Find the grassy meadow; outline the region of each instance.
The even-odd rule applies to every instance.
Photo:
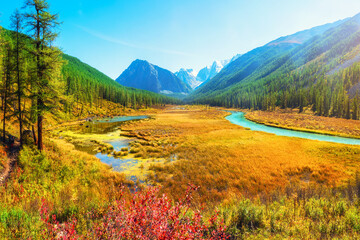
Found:
[[[297,184],[306,186],[310,184],[323,184],[327,186],[339,186],[346,183],[350,179],[354,177],[360,163],[360,148],[356,146],[345,145],[277,136],[272,134],[251,131],[232,124],[223,118],[230,113],[210,108],[192,106],[183,108],[169,108],[156,115],[155,119],[146,122],[129,124],[126,126],[136,135],[149,135],[154,139],[160,139],[169,141],[173,143],[172,153],[176,154],[176,161],[164,164],[150,166],[154,173],[149,175],[150,180],[159,183],[163,186],[163,190],[175,196],[184,190],[189,183],[201,186],[197,196],[201,202],[218,202],[228,198],[235,194],[240,194],[252,196],[257,194],[281,189],[290,184]]]
[[[21,150],[19,160],[6,185],[0,186],[0,237],[6,239],[55,239],[64,232],[67,226],[72,226],[69,235],[76,239],[98,238],[111,235],[88,235],[116,205],[118,200],[124,201],[125,213],[133,208],[132,193],[136,187],[147,196],[147,191],[156,193],[155,197],[150,194],[151,199],[167,195],[172,204],[182,199],[190,185],[199,187],[192,195],[190,210],[183,216],[191,222],[211,222],[215,213],[217,223],[224,225],[226,234],[232,239],[285,239],[328,239],[332,238],[347,239],[357,239],[360,234],[360,176],[356,173],[360,168],[360,147],[278,136],[261,132],[251,131],[231,123],[224,119],[229,113],[221,110],[204,106],[168,106],[164,108],[132,111],[129,115],[152,115],[149,119],[123,124],[117,133],[122,137],[135,139],[123,157],[134,157],[141,160],[139,165],[120,173],[115,171],[90,154],[76,150],[73,144],[75,139],[85,141],[74,133],[64,132],[67,137],[59,138],[58,131],[67,125],[78,125],[79,121],[66,121],[48,124],[47,139],[44,152],[40,153],[34,147],[26,146]],[[135,173],[141,175],[145,183],[136,186],[125,177]],[[56,216],[56,220],[43,221],[42,209],[45,202],[49,209],[49,216]],[[201,212],[202,220],[195,220],[196,212]],[[146,209],[147,214],[153,213],[157,209]],[[105,115],[114,115],[118,112],[107,111]],[[159,192],[152,190],[152,186],[160,187]],[[339,119],[330,119],[335,123]],[[342,125],[342,119],[338,123]]]

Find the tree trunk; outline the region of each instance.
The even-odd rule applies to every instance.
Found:
[[[5,128],[6,120],[6,107],[4,107],[3,118],[3,139],[4,143],[6,139],[6,132]],[[5,103],[6,105],[6,101],[5,99]]]
[[[38,116],[37,122],[38,128],[38,138],[37,145],[39,150],[42,151],[43,149],[43,118],[42,111],[41,111]],[[41,98],[38,98],[38,107],[42,107],[43,106],[43,102],[42,102]]]
[[[3,140],[5,143],[6,139],[6,117],[7,105],[7,101],[8,95],[7,97],[8,89],[8,79],[6,75],[5,78],[5,84],[4,99],[3,116]]]
[[[17,75],[18,93],[18,105],[19,117],[18,115],[19,121],[20,140],[20,146],[22,146],[23,140],[23,134],[22,117],[21,98],[21,93],[22,89],[21,87],[20,72],[20,68],[19,63],[20,65],[19,52],[19,33],[17,33],[17,47],[16,56],[17,60],[15,61],[17,62],[16,67]]]
[[[37,140],[35,130],[34,125],[32,125],[32,129],[33,137],[35,145],[37,144]]]

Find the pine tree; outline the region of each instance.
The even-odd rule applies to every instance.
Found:
[[[23,117],[22,104],[21,100],[24,95],[24,79],[21,78],[22,72],[21,74],[22,62],[21,55],[22,55],[24,48],[24,38],[22,32],[23,28],[22,24],[23,20],[22,16],[18,10],[16,10],[14,14],[11,18],[12,26],[15,36],[14,38],[15,42],[14,50],[15,60],[16,81],[17,85],[17,105],[18,109],[17,114],[19,123],[19,127],[20,145],[22,145],[23,141]]]
[[[1,26],[0,27],[0,77],[1,83],[3,83],[4,77],[3,61],[4,55],[4,43],[3,30]],[[1,109],[3,106],[3,94],[2,92],[1,97],[2,102],[1,105]]]
[[[351,117],[350,110],[351,106],[350,108],[350,102],[348,98],[347,96],[345,102],[346,100],[346,117],[345,115],[346,119],[350,119]]]
[[[357,120],[358,118],[358,94],[356,94],[356,96],[353,101],[353,106],[352,115],[352,119]]]
[[[12,73],[13,69],[12,54],[12,45],[11,41],[5,41],[4,46],[3,70],[3,82],[2,86],[3,100],[3,140],[6,141],[6,122],[10,108],[11,105],[10,100],[11,95]]]
[[[299,103],[300,103],[299,109],[299,113],[302,113],[303,111],[305,100],[305,99],[304,95],[302,91],[301,90],[299,95],[300,95]]]
[[[53,84],[58,76],[61,64],[60,51],[52,45],[58,34],[54,30],[59,24],[57,14],[51,14],[49,11],[49,4],[44,0],[27,0],[25,7],[30,11],[25,14],[26,23],[33,39],[33,49],[30,51],[35,60],[35,65],[34,70],[36,77],[33,81],[34,91],[32,95],[35,101],[33,101],[37,120],[37,128],[38,134],[37,141],[38,149],[43,150],[43,127],[44,113],[50,110],[51,106],[51,100],[56,99],[57,92]]]

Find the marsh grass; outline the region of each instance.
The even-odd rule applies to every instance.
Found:
[[[136,142],[132,147],[139,150],[143,157],[156,156],[158,149],[162,155],[170,158],[172,154],[176,154],[177,158],[176,162],[158,164],[154,163],[149,168],[153,173],[148,175],[149,182],[162,185],[162,190],[175,198],[179,197],[179,193],[185,191],[184,187],[190,182],[200,187],[194,197],[198,202],[217,203],[234,195],[252,195],[262,192],[270,192],[278,188],[285,188],[289,183],[302,185],[315,184],[322,184],[329,187],[345,185],[360,166],[360,157],[358,146],[352,146],[277,136],[265,133],[250,131],[230,123],[223,118],[230,113],[210,108],[192,106],[184,109],[169,108],[156,115],[153,120],[140,123],[131,123],[124,127],[125,130],[130,130],[140,135],[147,136],[152,136],[152,140]]]

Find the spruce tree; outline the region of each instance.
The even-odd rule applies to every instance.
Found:
[[[22,33],[23,27],[22,22],[23,24],[23,17],[17,9],[11,18],[12,28],[14,35],[15,45],[14,43],[15,66],[17,90],[16,92],[17,98],[17,110],[16,115],[18,116],[19,126],[20,146],[23,142],[23,122],[22,99],[24,95],[24,80],[22,77],[22,67],[23,61],[22,56],[24,49],[24,36]]]
[[[2,105],[3,113],[3,141],[6,141],[6,121],[9,116],[10,109],[11,105],[11,98],[12,92],[11,94],[12,76],[13,67],[12,54],[12,42],[9,40],[5,40],[4,44],[3,71],[3,76],[2,89],[3,107]]]
[[[43,150],[43,121],[45,112],[50,110],[52,102],[57,96],[57,89],[53,86],[58,76],[61,65],[61,57],[59,49],[53,47],[53,43],[57,36],[55,31],[59,24],[58,19],[58,14],[50,14],[48,3],[44,0],[27,0],[24,7],[29,11],[25,14],[26,24],[29,29],[29,33],[33,40],[33,45],[30,51],[31,54],[34,58],[35,64],[34,69],[35,77],[33,81],[34,90],[33,88],[32,97],[36,100],[33,101],[35,112],[37,119],[37,130],[38,134],[37,141],[38,150]]]
[[[353,102],[352,119],[357,120],[358,118],[358,94],[356,94],[356,98],[355,96]]]

